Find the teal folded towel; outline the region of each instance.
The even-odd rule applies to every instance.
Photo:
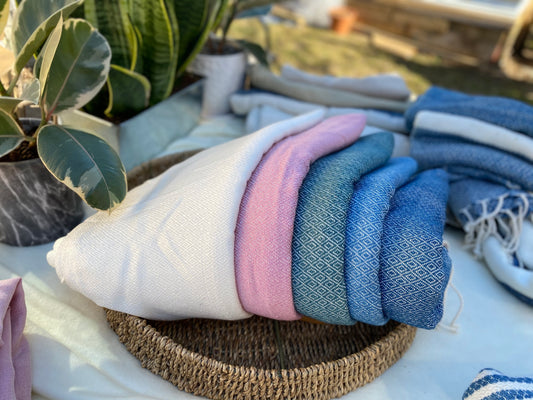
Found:
[[[296,310],[301,314],[328,323],[343,325],[351,325],[356,321],[350,317],[344,275],[345,232],[349,205],[353,192],[354,184],[366,173],[385,164],[392,154],[394,143],[393,135],[384,131],[360,139],[350,147],[322,158],[313,163],[300,189],[296,213],[292,247],[292,288]]]

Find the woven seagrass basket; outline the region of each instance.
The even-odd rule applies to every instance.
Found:
[[[399,359],[410,346],[415,336],[416,328],[392,321],[381,327],[358,323],[352,326],[340,326],[301,321],[276,321],[256,316],[242,321],[226,321],[199,319],[192,319],[177,321],[152,321],[115,311],[106,310],[108,322],[126,348],[141,361],[141,365],[175,385],[180,390],[212,399],[330,399],[339,397],[374,380]],[[139,166],[128,174],[128,182],[130,189],[159,174],[174,164],[183,161],[197,152],[193,151],[164,157]]]

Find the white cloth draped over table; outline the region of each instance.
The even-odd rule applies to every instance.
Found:
[[[234,320],[249,317],[248,313],[243,310],[238,297],[234,273],[234,250],[236,222],[240,204],[248,180],[264,154],[276,142],[283,138],[310,128],[323,119],[324,111],[319,110],[267,127],[257,132],[206,150],[168,170],[164,173],[129,192],[124,202],[109,214],[104,212],[95,214],[77,227],[65,237],[56,241],[54,248],[48,255],[48,260],[63,281],[101,306],[151,319],[171,320],[194,317]]]

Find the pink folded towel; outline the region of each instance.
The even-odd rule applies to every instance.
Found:
[[[23,331],[26,319],[26,308],[24,300],[24,295],[20,278],[14,278],[0,281],[0,399],[5,399],[22,400],[31,399],[31,375],[30,352],[28,343],[23,336]]]
[[[291,242],[299,189],[312,163],[319,158],[348,146],[358,139],[365,125],[365,116],[360,114],[349,114],[330,118],[302,133],[288,137],[278,142],[265,154],[249,180],[240,207],[236,229],[235,250],[235,269],[238,295],[244,309],[251,313],[278,320],[295,320],[300,318],[294,307],[291,284]]]

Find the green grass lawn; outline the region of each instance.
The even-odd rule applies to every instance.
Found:
[[[309,27],[293,27],[282,24],[270,24],[270,32],[272,45],[271,52],[276,56],[272,69],[278,73],[282,64],[289,64],[306,71],[318,74],[359,77],[386,72],[396,72],[403,76],[411,90],[417,94],[423,93],[431,84],[462,91],[466,93],[496,95],[515,98],[524,101],[533,102],[533,84],[513,81],[505,77],[496,66],[487,66],[482,69],[457,65],[428,54],[419,54],[409,60],[401,58],[371,46],[366,35],[359,33],[353,33],[347,36],[340,36],[328,30]],[[235,20],[229,35],[235,38],[244,38],[265,45],[265,34],[258,20]]]

